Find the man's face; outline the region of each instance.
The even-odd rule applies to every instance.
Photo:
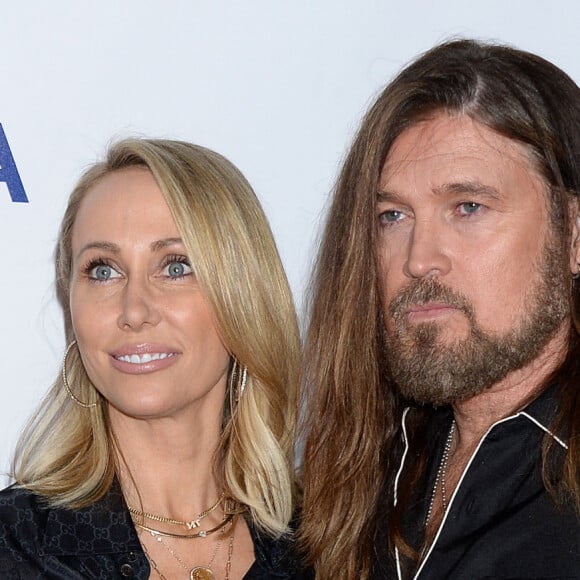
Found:
[[[389,368],[403,395],[425,402],[440,404],[466,399],[497,383],[514,370],[532,361],[561,326],[568,310],[562,246],[551,231],[546,187],[523,146],[496,133],[468,117],[440,114],[405,131],[395,140],[382,170],[377,208],[380,232],[378,253],[382,279],[382,294]]]

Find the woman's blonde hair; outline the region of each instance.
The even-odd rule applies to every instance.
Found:
[[[294,484],[294,447],[300,348],[297,322],[291,294],[267,220],[253,190],[238,169],[221,155],[202,147],[179,141],[143,139],[127,139],[110,146],[105,160],[90,167],[81,178],[71,195],[61,226],[55,257],[57,293],[64,313],[67,342],[74,340],[69,307],[69,286],[72,260],[71,247],[72,230],[79,207],[88,191],[101,179],[112,172],[134,167],[145,167],[154,176],[172,213],[200,285],[214,310],[218,331],[227,350],[248,372],[247,387],[232,410],[226,401],[223,428],[216,459],[215,471],[227,494],[247,507],[255,524],[263,530],[275,535],[285,532],[293,510]],[[95,406],[89,409],[80,407],[68,397],[61,377],[57,380],[21,437],[13,460],[13,474],[16,482],[46,497],[50,504],[74,508],[91,504],[108,491],[114,479],[118,455],[105,403],[88,378],[76,347],[71,349],[66,361],[68,381],[78,398]]]

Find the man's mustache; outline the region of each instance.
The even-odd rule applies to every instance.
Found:
[[[467,315],[469,319],[473,319],[474,313],[473,307],[469,300],[462,294],[449,288],[441,283],[436,278],[414,279],[406,286],[398,292],[389,305],[389,315],[396,321],[401,321],[407,312],[414,306],[418,304],[426,304],[430,302],[441,302],[462,311]]]

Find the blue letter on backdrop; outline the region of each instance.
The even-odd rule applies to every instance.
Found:
[[[9,193],[13,202],[23,202],[27,204],[28,200],[13,157],[12,153],[1,124],[0,125],[0,181],[6,182]]]

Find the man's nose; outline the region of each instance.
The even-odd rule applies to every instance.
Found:
[[[412,278],[443,276],[451,270],[451,261],[447,251],[445,234],[443,225],[437,223],[437,219],[426,219],[420,220],[416,219],[409,241],[407,259],[404,268],[405,274]]]

